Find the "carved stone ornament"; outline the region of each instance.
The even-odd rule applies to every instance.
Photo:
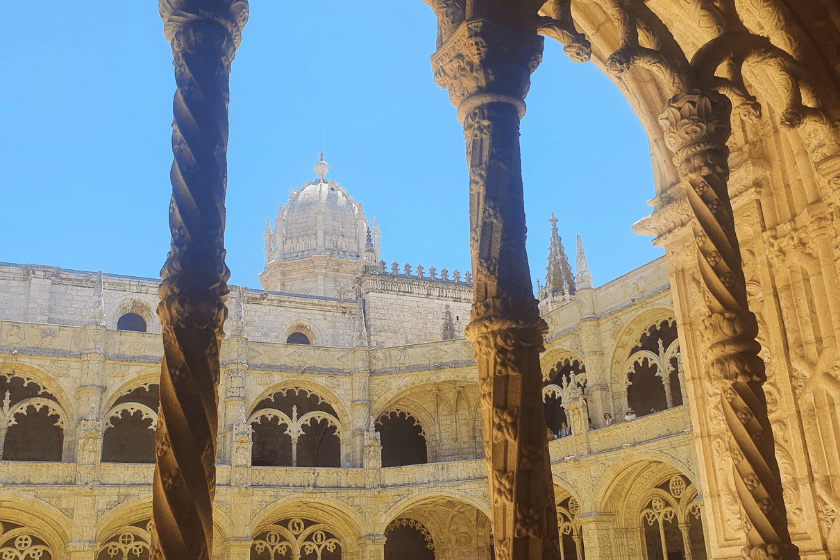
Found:
[[[671,99],[660,117],[666,144],[672,152],[698,226],[694,234],[708,315],[703,322],[707,347],[704,358],[706,378],[721,390],[721,404],[730,434],[731,455],[745,458],[734,463],[736,489],[741,502],[748,543],[743,555],[752,558],[797,558],[799,550],[791,544],[780,477],[762,384],[766,381],[765,364],[759,356],[760,345],[756,340],[758,326],[755,316],[748,307],[746,286],[727,183],[729,174],[727,141],[730,133],[731,101],[721,93],[693,91]]]
[[[436,83],[448,90],[464,129],[470,181],[471,251],[474,277],[472,319],[464,334],[472,342],[478,368],[481,393],[482,429],[491,497],[495,549],[498,558],[558,558],[559,538],[542,403],[542,380],[539,357],[548,326],[541,318],[532,290],[525,247],[524,205],[519,142],[519,121],[525,114],[524,100],[530,86],[530,75],[541,61],[543,40],[536,35],[516,31],[485,20],[466,20],[431,58]]]
[[[160,0],[159,7],[166,35],[173,51],[176,83],[172,145],[174,160],[170,175],[173,188],[170,210],[171,248],[161,274],[159,314],[162,327],[164,353],[160,385],[160,405],[156,435],[156,464],[153,486],[153,528],[150,551],[151,559],[207,560],[213,556],[213,508],[218,420],[219,353],[227,311],[224,302],[228,292],[226,283],[230,274],[225,264],[224,233],[228,127],[229,69],[248,14],[248,1],[215,0],[198,3],[181,0]]]

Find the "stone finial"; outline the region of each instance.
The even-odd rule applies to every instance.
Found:
[[[413,275],[412,274],[412,268],[410,264],[406,263],[404,266],[404,275],[409,276]]]
[[[469,271],[468,270],[465,274],[464,278],[464,282],[468,284],[472,284],[472,273]]]
[[[575,279],[577,289],[592,289],[593,287],[592,277],[588,266],[582,242],[581,236],[578,233],[577,238],[576,271],[577,273]]]
[[[448,281],[449,279],[448,275],[449,273],[447,269],[445,268],[441,270],[441,279],[445,281]]]
[[[391,264],[391,272],[394,274],[399,274],[399,266],[397,262],[395,261],[394,260]]]
[[[417,265],[416,272],[417,270],[417,276],[420,277],[424,277],[424,267],[421,265]]]
[[[434,266],[430,266],[429,269],[429,277],[432,279],[436,279],[437,272],[435,267]]]
[[[89,301],[88,307],[87,325],[105,325],[105,308],[103,288],[103,277],[101,269],[97,273],[94,292]]]
[[[460,282],[460,273],[456,268],[453,272],[453,281],[456,282]]]
[[[320,152],[319,156],[319,160],[314,166],[314,170],[315,174],[319,177],[319,183],[324,183],[324,177],[329,171],[329,165],[324,160],[324,154]]]

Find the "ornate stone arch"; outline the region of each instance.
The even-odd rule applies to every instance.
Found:
[[[18,445],[22,444],[32,452],[28,437],[18,433],[19,430],[33,430],[38,426],[49,431],[41,433],[46,437],[52,435],[61,438],[59,461],[72,460],[74,453],[76,424],[72,409],[68,410],[66,405],[71,405],[73,401],[69,399],[59,385],[52,379],[36,368],[22,364],[6,362],[0,365],[0,377],[10,383],[15,379],[22,381],[23,394],[11,395],[9,390],[6,395],[17,400],[5,400],[4,395],[0,394],[0,457],[2,457],[5,446],[9,441],[15,441]],[[42,420],[25,420],[33,410],[35,415],[42,414],[41,410],[46,410],[46,419],[57,417],[57,421],[48,426]],[[57,460],[40,458],[29,455],[25,460]],[[37,387],[37,393],[31,394],[32,389],[26,390],[31,386]],[[7,439],[14,430],[17,438]],[[46,447],[53,452],[56,448],[50,445]],[[20,422],[27,422],[25,427]],[[24,449],[24,456],[29,453]]]
[[[387,404],[381,407],[374,415],[374,419],[377,421],[384,415],[394,412],[398,413],[403,412],[414,418],[421,428],[421,434],[429,443],[437,437],[437,427],[433,415],[422,405],[407,397],[414,391],[410,390],[395,397]]]
[[[133,313],[141,317],[145,321],[147,328],[146,332],[160,332],[160,327],[156,313],[156,304],[151,303],[138,294],[134,294],[125,297],[121,299],[114,305],[113,310],[109,315],[106,323],[106,327],[111,330],[116,330],[118,321],[120,317],[127,313]]]
[[[561,362],[570,363],[576,360],[585,367],[586,366],[584,358],[578,353],[572,350],[562,347],[557,347],[545,352],[540,359],[541,369],[543,376],[543,381],[547,380],[548,372],[557,364]]]
[[[257,534],[266,527],[281,519],[285,519],[298,517],[329,525],[334,529],[334,533],[341,541],[343,549],[351,557],[357,546],[357,541],[364,535],[370,533],[369,528],[361,512],[355,509],[350,501],[346,502],[321,496],[309,496],[303,497],[299,495],[284,498],[267,505],[258,512],[251,520],[252,536]]]
[[[151,517],[152,513],[152,497],[150,496],[137,497],[133,499],[129,499],[113,508],[110,508],[98,516],[96,526],[97,541],[101,543],[118,531],[120,527],[134,523]]]
[[[255,407],[265,399],[274,394],[281,392],[292,390],[304,390],[311,394],[318,397],[333,408],[342,427],[342,432],[348,431],[349,423],[349,416],[346,409],[343,404],[342,400],[330,389],[324,385],[305,379],[290,379],[270,386],[262,391],[257,397],[253,399],[246,405],[246,409],[248,416],[253,414]]]
[[[116,541],[121,532],[131,534],[136,543],[142,540],[149,542],[148,528],[145,523],[138,527],[133,527],[152,518],[152,496],[144,496],[129,500],[113,508],[107,510],[98,517],[96,527],[96,539],[103,551],[107,541]],[[221,545],[230,533],[232,525],[229,516],[221,509],[218,503],[214,505],[213,516],[215,549],[222,550]]]
[[[11,523],[27,528],[30,533],[43,541],[50,549],[54,559],[62,558],[69,542],[69,536],[72,526],[72,520],[54,506],[44,501],[0,488],[0,524]]]
[[[132,375],[130,379],[124,381],[118,385],[109,386],[103,396],[102,405],[102,410],[107,412],[114,404],[114,402],[129,392],[145,385],[159,385],[160,377],[160,367],[153,369],[149,369],[137,375]]]
[[[575,498],[582,508],[586,508],[585,511],[592,508],[587,501],[583,500],[579,492],[566,480],[559,475],[560,474],[553,473],[552,478],[554,485],[560,487],[564,492],[568,493],[571,497]]]
[[[592,493],[593,498],[592,503],[596,511],[607,511],[606,503],[610,498],[616,483],[625,472],[644,463],[662,463],[672,468],[680,474],[684,475],[691,483],[696,483],[696,477],[688,466],[673,456],[661,451],[646,450],[628,456],[612,465],[602,474],[599,482]]]
[[[0,362],[0,377],[8,374],[29,379],[42,386],[44,390],[52,395],[64,411],[69,418],[75,418],[76,413],[74,405],[75,399],[71,398],[59,383],[51,376],[38,368],[17,362]]]
[[[610,377],[609,384],[612,397],[613,416],[619,415],[619,411],[627,410],[627,375],[625,371],[626,362],[630,355],[630,351],[634,348],[642,336],[652,327],[660,324],[664,321],[676,322],[675,314],[672,309],[662,307],[641,311],[631,319],[627,323],[615,339],[614,351],[609,364]]]
[[[469,493],[444,489],[436,488],[432,489],[422,489],[411,494],[398,501],[386,510],[380,513],[378,518],[373,525],[373,531],[377,534],[383,534],[386,527],[394,520],[406,513],[413,507],[431,499],[444,497],[462,502],[475,508],[489,518],[491,514],[489,503],[484,501]]]
[[[276,465],[278,461],[282,464],[290,459],[290,466],[297,466],[300,459],[299,453],[301,449],[309,450],[310,455],[303,455],[316,462],[318,454],[324,452],[328,458],[321,458],[329,463],[334,459],[338,462],[333,465],[320,464],[319,466],[346,466],[346,458],[349,453],[349,419],[339,405],[340,401],[328,390],[316,384],[311,384],[314,389],[292,380],[284,384],[274,386],[262,394],[259,399],[249,404],[246,423],[254,430],[254,445],[252,449],[252,460],[261,459]],[[287,398],[290,391],[297,397],[303,393],[307,398],[314,397],[333,411],[303,409],[299,410],[292,400],[291,409],[279,410],[275,398],[279,394]],[[311,445],[300,447],[298,443],[299,439],[309,437],[308,429],[315,429],[325,421],[327,430],[333,428],[338,445],[333,449],[328,441],[326,448],[310,440]],[[277,434],[271,423],[275,418],[281,435],[289,436],[288,442],[270,450]],[[263,408],[255,408],[263,401],[270,398],[274,404]],[[268,451],[270,458],[257,456],[261,451]],[[335,399],[335,405],[329,396]],[[269,421],[263,426],[263,420]],[[338,453],[337,457],[331,454]]]

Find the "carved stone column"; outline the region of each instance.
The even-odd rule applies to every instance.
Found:
[[[615,517],[611,514],[592,512],[580,514],[578,518],[581,524],[582,533],[584,541],[586,560],[612,560],[620,556],[614,554],[613,537],[616,536],[615,527]]]
[[[547,325],[540,317],[533,293],[525,246],[525,222],[519,139],[519,124],[532,73],[541,61],[543,43],[541,37],[503,27],[489,21],[472,19],[462,23],[431,58],[436,82],[447,90],[464,128],[470,179],[471,252],[474,281],[472,321],[464,333],[473,344],[479,373],[482,427],[491,498],[495,553],[498,560],[560,558],[559,538],[541,394],[542,382],[539,358]]]
[[[159,316],[161,320],[164,352],[160,385],[160,402],[156,439],[156,465],[153,483],[153,527],[150,557],[155,560],[207,560],[212,557],[213,533],[213,503],[215,492],[215,462],[218,422],[219,353],[227,311],[225,305],[229,272],[224,261],[224,241],[229,82],[230,65],[247,19],[247,0],[159,0],[159,8],[167,40],[172,44],[176,83],[172,142],[174,161],[170,174],[173,191],[170,207],[171,248],[161,274]]]
[[[691,549],[690,529],[690,525],[686,523],[680,523],[678,526],[682,535],[683,541],[684,550],[684,554],[685,560],[693,560]]]
[[[672,152],[697,222],[695,233],[699,268],[709,313],[704,322],[706,381],[721,389],[721,404],[730,432],[730,450],[736,473],[735,480],[748,542],[743,555],[755,558],[798,558],[798,550],[790,541],[780,478],[763,387],[766,377],[763,359],[758,356],[761,347],[756,340],[758,329],[756,318],[748,308],[746,287],[727,184],[729,173],[727,140],[730,134],[731,103],[724,95],[714,92],[707,93],[698,91],[672,98],[660,117],[666,144]]]

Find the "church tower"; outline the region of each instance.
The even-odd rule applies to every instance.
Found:
[[[354,279],[364,265],[369,226],[361,203],[356,202],[335,180],[324,180],[329,168],[322,152],[313,169],[318,178],[305,184],[295,192],[292,188],[287,205],[280,203],[273,230],[267,221],[265,235],[265,269],[259,276],[262,287],[267,291],[345,298],[352,298]],[[377,223],[374,247],[374,254],[379,255],[379,232]]]

